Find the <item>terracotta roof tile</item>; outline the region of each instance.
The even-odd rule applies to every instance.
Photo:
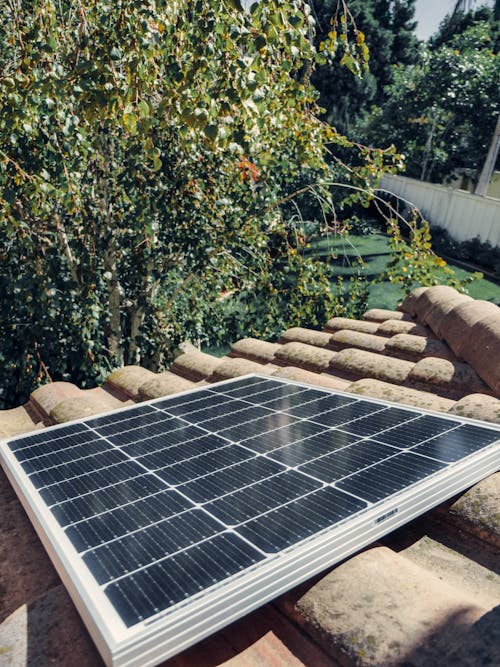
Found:
[[[30,401],[34,404],[36,408],[50,424],[50,413],[55,406],[62,401],[72,398],[81,398],[83,391],[73,384],[68,382],[53,382],[41,386],[33,392],[30,397]]]
[[[197,387],[196,383],[168,371],[157,374],[152,378],[140,385],[138,392],[139,400],[148,400],[165,396],[179,392],[188,390]]]
[[[414,306],[414,315],[421,323],[425,323],[427,315],[436,304],[449,299],[455,298],[458,294],[457,290],[451,287],[439,285],[437,286],[430,287],[424,290],[417,299]]]
[[[82,391],[79,396],[68,398],[58,403],[50,412],[50,417],[53,423],[60,423],[87,417],[119,408],[134,402],[130,401],[125,402],[121,401],[102,389],[93,390]]]
[[[343,391],[347,391],[351,381],[346,380],[324,373],[313,372],[294,366],[288,366],[279,369],[273,373],[273,376],[280,377],[291,380],[338,390]]]
[[[467,336],[463,334],[467,332],[477,323],[490,316],[496,316],[500,321],[500,308],[491,302],[475,300],[456,305],[443,319],[441,329],[443,333],[443,337],[456,355],[461,356],[462,347],[466,344]]]
[[[228,358],[218,361],[221,362],[217,365],[208,379],[211,382],[215,382],[233,378],[252,373],[258,373],[266,375],[270,375],[275,371],[277,367],[271,364],[261,364],[247,359],[239,358]]]
[[[386,346],[386,350],[389,355],[412,361],[416,361],[423,357],[436,357],[456,361],[456,358],[447,345],[437,340],[415,335],[400,333],[387,340]]]
[[[362,320],[358,320],[340,317],[335,317],[328,320],[324,328],[324,331],[329,332],[335,332],[343,329],[357,331],[375,334],[378,328],[378,324],[374,322],[370,322]]]
[[[341,351],[330,361],[330,368],[334,371],[344,374],[344,377],[350,377],[357,379],[364,377],[369,377],[399,384],[404,383],[415,364],[407,361],[387,357],[383,355],[356,349],[350,348]]]
[[[498,548],[500,548],[500,472],[486,478],[474,486],[454,503],[450,511],[451,515],[459,519],[464,526]]]
[[[471,328],[467,336],[461,349],[461,355],[476,371],[495,393],[498,396],[500,396],[500,315],[493,315],[479,321]]]
[[[357,555],[338,567],[309,590],[297,603],[297,611],[304,627],[340,664],[364,667],[379,667],[383,665],[448,665],[446,657],[456,635],[462,633],[488,611],[473,598],[452,587],[425,569],[385,547],[378,547]]]
[[[340,330],[331,335],[331,345],[333,349],[340,350],[347,348],[357,348],[373,352],[384,353],[387,341],[387,338],[371,334],[356,331],[344,330]]]
[[[9,437],[28,432],[43,426],[40,416],[36,413],[27,405],[11,409],[0,411],[0,439]]]
[[[380,399],[413,406],[425,409],[446,412],[452,409],[455,404],[455,401],[435,395],[429,392],[421,391],[374,379],[369,379],[365,378],[354,382],[350,384],[347,390],[353,393],[369,396]]]
[[[456,295],[450,298],[445,295],[434,303],[433,307],[426,313],[426,323],[439,338],[443,338],[447,328],[446,323],[446,316],[456,307],[462,304],[471,302],[472,301],[471,297],[463,294],[457,293]]]
[[[293,365],[320,373],[329,370],[329,363],[335,357],[336,353],[332,351],[298,342],[291,342],[283,345],[276,353],[275,357],[277,363],[281,362],[284,365]]]
[[[208,354],[197,351],[191,351],[178,356],[170,368],[170,371],[177,374],[186,379],[196,382],[204,379],[211,375],[217,366],[221,363],[221,359],[216,358]]]
[[[398,309],[412,316],[415,316],[417,311],[416,308],[419,298],[429,287],[420,287],[411,291],[405,298],[402,303]]]
[[[391,336],[402,333],[427,337],[434,337],[433,334],[429,328],[418,324],[406,321],[388,320],[379,325],[376,332],[378,335]]]
[[[139,388],[142,384],[155,377],[155,373],[139,366],[129,365],[116,370],[109,375],[106,382],[106,387],[111,387],[134,400],[138,398]]]
[[[430,357],[421,360],[415,364],[408,376],[408,382],[417,387],[433,388],[436,393],[442,393],[452,397],[459,398],[469,393],[480,393],[489,394],[491,391],[474,370],[468,364]]]
[[[396,311],[384,309],[374,308],[364,312],[363,319],[368,321],[381,323],[390,320],[395,320],[408,322],[415,323],[414,319],[408,314],[401,311]]]
[[[326,332],[318,331],[299,327],[295,327],[289,329],[282,334],[280,341],[282,343],[299,342],[314,346],[327,348],[330,346],[331,334]]]
[[[231,348],[231,356],[242,357],[260,363],[272,363],[274,358],[275,353],[279,348],[279,344],[262,341],[254,338],[244,338],[233,344]]]
[[[458,416],[493,422],[500,423],[500,400],[494,397],[481,394],[470,394],[455,403],[449,412]]]

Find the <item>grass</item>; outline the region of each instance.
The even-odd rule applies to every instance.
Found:
[[[359,272],[370,280],[377,278],[385,269],[390,259],[390,254],[388,238],[383,234],[373,233],[365,236],[353,236],[346,238],[337,236],[318,240],[312,243],[311,254],[334,264],[336,274],[348,278],[355,275]],[[384,308],[393,309],[404,297],[403,291],[399,286],[385,282],[370,286],[370,291],[367,308]],[[480,299],[500,304],[500,285],[489,279],[485,278],[474,281],[467,288],[469,295],[476,299]],[[464,279],[474,273],[448,262],[455,272],[458,279]],[[359,265],[361,257],[365,265]]]

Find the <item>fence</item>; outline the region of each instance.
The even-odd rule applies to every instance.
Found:
[[[459,242],[478,237],[483,242],[489,241],[493,246],[500,246],[500,200],[489,197],[483,197],[442,185],[437,185],[416,180],[405,177],[389,175],[384,177],[381,182],[379,188],[396,195],[409,202],[411,206],[417,207],[431,225],[435,225],[445,228],[452,237]]]

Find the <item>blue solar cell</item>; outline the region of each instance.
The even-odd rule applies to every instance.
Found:
[[[151,564],[216,534],[221,532],[222,526],[203,511],[195,509],[185,514],[176,515],[144,528],[137,532],[130,532],[113,540],[84,553],[83,560],[99,583],[106,583],[135,571],[142,569]]]
[[[237,532],[266,553],[275,553],[283,550],[324,529],[332,526],[351,515],[366,507],[366,503],[347,494],[332,488],[324,488],[316,492],[285,505],[238,527]]]
[[[403,452],[394,457],[376,464],[337,482],[337,487],[371,502],[375,502],[388,497],[431,475],[445,467],[445,464],[433,460],[409,453]]]
[[[74,498],[54,504],[51,509],[56,518],[63,527],[67,525],[108,511],[122,506],[126,506],[130,503],[165,490],[166,486],[165,482],[150,474],[143,474],[112,485],[108,485],[98,490],[93,490]]]
[[[230,446],[203,454],[193,458],[156,470],[157,475],[170,484],[175,486],[206,475],[210,473],[220,471],[232,465],[246,460],[254,456],[252,452],[236,445]]]
[[[342,428],[348,432],[362,436],[374,436],[379,433],[397,425],[400,425],[415,419],[419,416],[417,413],[397,408],[390,407],[361,418],[355,419],[354,421],[344,424]]]
[[[174,491],[168,490],[147,497],[134,500],[113,509],[106,509],[100,513],[96,513],[95,508],[86,520],[79,520],[65,529],[66,534],[79,552],[85,551],[147,526],[179,513],[194,506],[190,501]]]
[[[107,596],[115,607],[126,625],[131,626],[173,605],[210,588],[215,584],[263,560],[264,556],[253,547],[233,533],[224,533],[179,553],[108,585],[104,590]]]
[[[321,488],[321,484],[294,471],[287,471],[232,493],[205,505],[205,509],[230,527],[239,524],[313,491]]]
[[[267,460],[261,456],[221,470],[180,486],[178,490],[197,503],[203,503],[209,501],[255,482],[262,480],[283,471],[284,467],[275,462]]]
[[[321,431],[319,434],[272,451],[270,452],[269,456],[274,459],[279,461],[286,465],[293,467],[310,461],[326,454],[332,453],[357,441],[360,437],[333,429],[329,429]]]
[[[481,449],[485,446],[491,444],[497,440],[499,436],[499,432],[491,429],[468,425],[463,425],[457,428],[414,447],[411,451],[447,462],[453,462],[461,459]]]
[[[325,482],[331,483],[378,462],[398,454],[398,450],[369,440],[365,440],[333,452],[304,465],[301,466],[297,469],[304,473],[309,474]]]
[[[220,435],[234,442],[243,441],[248,442],[249,438],[284,427],[288,427],[296,422],[297,419],[288,415],[269,411],[264,412],[259,415],[254,411],[258,408],[250,408],[251,412],[254,416],[251,421],[244,423],[240,423],[232,426],[228,422],[228,427],[220,431]]]
[[[457,421],[444,419],[437,417],[425,415],[411,421],[395,427],[383,432],[380,436],[375,436],[375,439],[380,440],[385,443],[404,449],[410,447],[441,433],[448,431],[459,424]]]
[[[289,418],[284,419],[280,418],[272,422],[280,424],[284,421],[285,425],[272,430],[268,430],[261,435],[247,439],[241,440],[244,446],[258,453],[265,453],[295,442],[326,431],[325,427],[310,422],[298,421],[288,424]],[[269,426],[270,420],[267,418],[254,426],[252,430],[259,429],[263,421],[265,427]]]

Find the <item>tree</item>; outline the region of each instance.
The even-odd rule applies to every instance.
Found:
[[[474,21],[460,34],[446,36],[443,42],[437,37],[430,47],[422,47],[418,63],[413,66],[396,68],[394,82],[387,90],[387,100],[380,108],[373,110],[365,126],[364,139],[377,145],[393,144],[406,155],[408,175],[425,180],[440,182],[462,173],[472,173],[476,178],[486,156],[500,108],[500,53],[495,51],[496,27],[491,21]],[[446,20],[444,30],[448,34],[449,24]]]
[[[320,106],[326,109],[325,119],[341,131],[350,135],[355,131],[356,123],[370,108],[372,104],[380,104],[384,98],[384,88],[393,81],[393,66],[397,64],[410,64],[415,62],[418,42],[414,34],[415,24],[413,20],[415,8],[415,0],[352,0],[347,4],[357,30],[363,33],[364,40],[370,50],[369,70],[365,70],[360,77],[353,77],[336,61],[329,61],[317,69],[312,81],[320,93]],[[311,3],[317,23],[317,44],[321,43],[332,29],[330,21],[339,5],[338,0],[315,0]]]
[[[358,153],[357,166],[336,168],[350,186],[366,190],[392,160],[392,154],[358,148],[317,118],[316,95],[307,75],[320,57],[310,40],[311,20],[307,6],[298,0],[278,0],[255,4],[246,14],[237,0],[87,0],[33,0],[30,4],[10,1],[0,4],[0,254],[4,265],[0,279],[0,361],[4,373],[1,385],[4,404],[19,402],[34,385],[48,378],[70,380],[89,385],[123,363],[141,363],[157,369],[177,342],[203,329],[204,316],[223,292],[266,289],[269,300],[279,297],[281,270],[292,256],[295,262],[289,275],[302,299],[295,311],[331,299],[328,281],[321,278],[323,269],[297,253],[301,241],[280,216],[281,204],[290,200],[298,178],[304,191],[316,188],[328,202],[326,151],[340,145]],[[324,54],[336,48],[335,39],[329,39]]]

